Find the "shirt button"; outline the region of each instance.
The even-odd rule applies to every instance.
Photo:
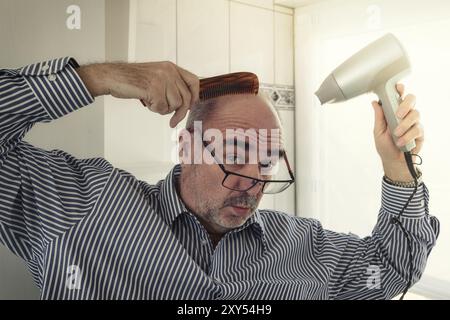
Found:
[[[55,81],[57,77],[56,76],[55,74],[52,74],[48,76],[48,80],[51,81]]]
[[[208,241],[206,240],[202,240],[201,243],[203,246],[207,245]]]
[[[47,65],[42,66],[41,70],[43,71],[47,71],[49,69],[49,65],[45,64]]]

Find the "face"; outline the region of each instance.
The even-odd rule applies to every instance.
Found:
[[[213,159],[208,151],[203,149],[204,162],[196,164],[183,164],[180,185],[181,197],[185,203],[197,216],[210,233],[225,233],[244,224],[254,213],[262,197],[262,186],[258,184],[246,191],[230,190],[222,185],[225,174],[217,163]],[[202,125],[203,132],[214,129],[221,133],[223,137],[223,151],[227,150],[227,144],[232,146],[236,152],[226,153],[226,158],[222,158],[223,162],[230,163],[230,157],[248,154],[248,150],[255,146],[266,146],[270,151],[274,145],[278,149],[282,147],[281,136],[272,134],[272,129],[280,129],[280,124],[276,114],[261,97],[249,95],[225,96],[219,99],[215,112]],[[271,178],[261,175],[261,164],[265,160],[257,153],[257,159],[249,164],[247,158],[244,165],[234,166],[227,165],[225,169],[247,176],[263,179]],[[246,133],[247,149],[240,144],[235,148],[236,140],[228,138],[227,129],[243,129]],[[227,178],[228,187],[241,190],[251,186],[248,179],[232,178]],[[191,132],[192,139],[198,138],[201,140],[201,133],[196,136]],[[257,134],[266,129],[267,135]],[[192,155],[193,146],[189,146]],[[239,140],[243,135],[237,134]],[[181,148],[188,148],[182,144]]]

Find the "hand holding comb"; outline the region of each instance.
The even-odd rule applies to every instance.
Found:
[[[259,89],[259,82],[257,77],[255,74],[248,72],[238,72],[236,73],[232,73],[201,79],[200,83],[199,100],[205,100],[215,98],[226,95],[239,94],[257,94]],[[142,104],[145,106],[145,102],[141,99]]]

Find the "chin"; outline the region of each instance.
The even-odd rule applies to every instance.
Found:
[[[254,213],[254,211],[250,211],[244,214],[234,212],[234,210],[227,210],[227,212],[224,212],[221,216],[219,225],[220,225],[224,228],[230,229],[234,229],[242,226]]]

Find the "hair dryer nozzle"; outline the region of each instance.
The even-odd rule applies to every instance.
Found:
[[[331,73],[324,81],[316,92],[315,94],[318,98],[320,101],[322,105],[326,103],[333,103],[346,100],[346,99],[335,78]]]

